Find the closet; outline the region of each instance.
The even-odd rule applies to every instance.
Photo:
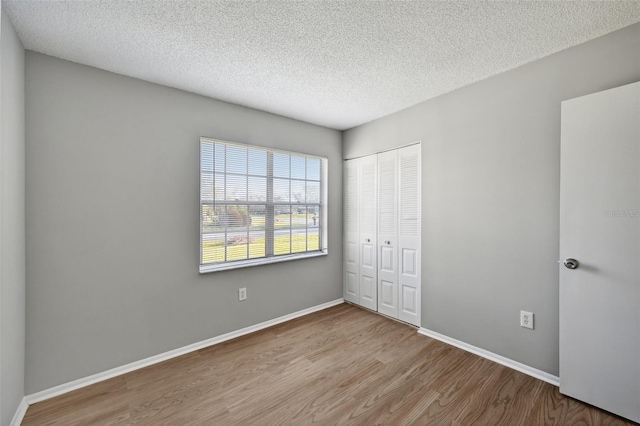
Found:
[[[344,300],[414,325],[420,326],[420,204],[421,149],[419,144],[345,161],[344,170]]]

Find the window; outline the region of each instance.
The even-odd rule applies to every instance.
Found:
[[[326,254],[326,180],[327,158],[205,138],[200,139],[200,269],[201,273]]]

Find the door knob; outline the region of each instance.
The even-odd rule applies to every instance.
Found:
[[[368,238],[364,240],[366,241],[365,242],[369,243],[370,241],[370,239]]]
[[[579,265],[579,264],[578,260],[571,258],[566,258],[563,263],[566,268],[571,269],[577,269]]]

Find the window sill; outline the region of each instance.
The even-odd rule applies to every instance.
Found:
[[[297,254],[267,258],[254,259],[213,265],[200,265],[199,272],[202,274],[213,272],[235,269],[244,268],[253,266],[269,264],[300,259],[312,258],[314,257],[325,256],[329,253],[326,249],[322,251],[317,251],[301,254]]]

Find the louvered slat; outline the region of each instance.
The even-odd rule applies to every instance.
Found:
[[[357,232],[358,228],[358,190],[357,186],[358,182],[357,169],[357,164],[351,160],[345,163],[345,200],[344,198],[345,206],[345,225],[349,233],[350,232]]]
[[[396,213],[397,209],[396,194],[396,163],[395,158],[380,160],[379,167],[379,186],[378,190],[379,228],[379,234],[395,234],[397,229],[397,220]]]
[[[407,236],[419,236],[419,158],[415,156],[405,156],[401,151],[399,164],[400,168],[400,184],[399,193],[400,215],[400,235]]]
[[[360,228],[361,232],[376,232],[376,197],[375,190],[376,168],[375,162],[362,163],[361,172],[361,178],[360,205]]]

